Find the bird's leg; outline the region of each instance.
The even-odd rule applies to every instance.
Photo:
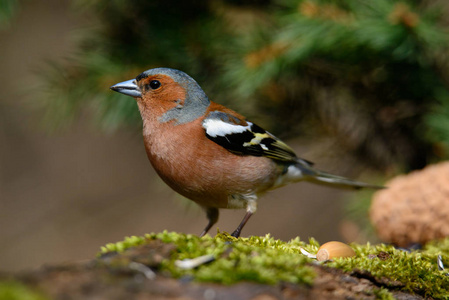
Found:
[[[257,197],[254,195],[250,195],[252,196],[248,196],[247,203],[247,212],[244,217],[243,219],[237,228],[231,235],[232,236],[237,238],[241,235],[241,231],[250,218],[255,212],[257,209]]]
[[[253,214],[253,212],[249,211],[248,210],[243,219],[237,228],[231,235],[232,236],[238,238],[240,235],[241,231],[249,219]]]
[[[204,236],[210,229],[218,220],[219,215],[219,211],[218,208],[208,207],[209,208],[205,208],[208,221],[208,223],[206,227],[205,227],[203,231],[200,235],[200,237]]]

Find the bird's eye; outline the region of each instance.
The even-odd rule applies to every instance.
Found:
[[[149,84],[150,88],[154,90],[159,88],[161,85],[160,81],[156,80],[152,80]]]

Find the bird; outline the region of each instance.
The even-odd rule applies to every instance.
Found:
[[[244,226],[256,211],[259,198],[267,192],[290,183],[304,181],[345,188],[382,188],[382,187],[337,176],[315,169],[310,161],[298,157],[291,147],[272,134],[233,110],[210,100],[197,82],[187,74],[179,70],[163,67],[146,70],[133,79],[117,83],[109,89],[135,98],[143,123],[143,138],[148,159],[157,173],[168,186],[181,195],[195,202],[205,211],[208,221],[200,236],[204,236],[219,219],[219,209],[246,209],[246,214],[231,235],[238,238]]]

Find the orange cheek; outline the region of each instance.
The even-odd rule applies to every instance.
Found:
[[[184,105],[185,98],[186,94],[184,89],[176,83],[166,84],[166,87],[160,90],[150,91],[144,94],[143,98],[137,100],[140,101],[139,106],[143,106],[146,110],[150,111],[153,115],[160,116],[166,112],[180,105]]]
[[[181,100],[182,104],[183,104],[186,94],[185,90],[181,86],[176,83],[172,83],[162,90],[159,95],[158,98],[162,100],[163,101],[170,102],[174,103],[175,100],[180,100]],[[178,102],[177,104],[180,104],[179,101]]]

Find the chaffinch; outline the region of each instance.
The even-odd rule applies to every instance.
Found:
[[[164,182],[177,192],[200,205],[207,213],[208,223],[200,236],[204,236],[218,220],[220,208],[240,209],[245,207],[246,213],[242,221],[232,235],[238,238],[242,229],[249,219],[256,211],[258,198],[268,191],[290,183],[304,180],[334,186],[360,188],[366,187],[379,188],[376,186],[333,175],[314,169],[309,161],[299,158],[289,146],[273,135],[234,111],[219,104],[210,101],[202,89],[194,79],[179,70],[164,68],[155,68],[144,72],[132,79],[109,87],[114,91],[136,98],[143,122],[143,134],[146,151],[151,164]]]

